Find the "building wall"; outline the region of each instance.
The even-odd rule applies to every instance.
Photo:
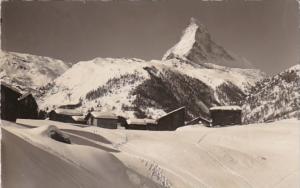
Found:
[[[18,99],[21,95],[21,94],[1,84],[1,119],[15,122],[18,116]]]
[[[112,129],[116,129],[117,128],[118,120],[119,119],[107,119],[97,118],[91,117],[88,119],[92,119],[90,121],[92,125],[100,127]]]
[[[53,111],[51,113],[50,111],[49,118],[50,120],[63,122],[68,123],[76,123],[72,118],[71,116],[60,114],[58,114]]]
[[[239,111],[219,110],[213,110],[215,111],[211,111],[212,125],[214,126],[218,125],[222,126],[229,125],[234,125],[241,124],[241,113],[240,109]]]
[[[179,127],[180,127],[184,126],[185,114],[185,108],[182,108],[182,109],[175,111],[172,113],[166,115],[158,119],[158,125],[157,130],[175,130]]]
[[[19,101],[18,116],[19,118],[26,119],[37,119],[38,117],[38,106],[33,96],[29,96],[23,99],[24,100]]]
[[[127,127],[127,129],[138,130],[147,130],[147,126],[145,123],[144,125],[138,124],[128,124]]]

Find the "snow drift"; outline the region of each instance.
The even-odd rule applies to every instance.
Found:
[[[133,130],[123,130],[119,129],[113,130],[94,127],[81,128],[70,124],[63,123],[44,120],[19,120],[19,123],[38,126],[46,126],[50,124],[54,124],[61,129],[68,129],[86,136],[86,138],[96,138],[88,135],[90,134],[96,134],[109,140],[115,149],[117,149],[121,152],[112,152],[113,155],[121,161],[130,169],[158,183],[164,187],[170,187],[174,188],[189,187],[238,188],[243,187],[248,188],[254,188],[276,187],[280,188],[293,187],[299,187],[300,164],[299,157],[300,153],[299,140],[299,120],[292,119],[268,123],[254,124],[242,126],[234,126],[223,128],[208,128],[200,125],[182,127],[173,132],[164,132]],[[102,162],[95,159],[94,162]]]
[[[35,188],[42,187],[49,188],[58,187],[70,188],[79,187],[113,187],[126,187],[130,188],[146,186],[151,187],[159,187],[154,183],[128,169],[115,157],[111,154],[102,150],[86,146],[67,144],[51,139],[49,136],[53,131],[60,132],[57,128],[50,126],[42,126],[42,127],[31,129],[14,128],[10,127],[2,128],[2,172],[3,170],[2,183],[3,187],[18,188]]]

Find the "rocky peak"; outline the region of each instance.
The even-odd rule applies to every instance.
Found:
[[[233,54],[227,51],[221,46],[214,42],[207,28],[196,19],[191,17],[189,24],[183,32],[183,34],[179,42],[166,52],[163,57],[163,60],[174,59],[180,59],[190,61],[197,64],[210,63],[231,67],[246,68],[252,67],[251,66],[248,61],[243,58]]]

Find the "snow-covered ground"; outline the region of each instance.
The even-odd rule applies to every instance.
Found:
[[[118,159],[112,154],[102,149],[75,144],[68,144],[56,141],[49,137],[50,132],[59,131],[55,126],[42,126],[33,129],[23,128],[7,125],[4,121],[4,127],[2,131],[3,135],[2,161],[3,167],[2,182],[3,187],[12,188],[36,188],[40,187],[49,188],[57,187],[58,188],[75,188],[112,187],[126,188],[143,187],[150,187],[154,188],[159,186],[149,179],[142,176],[129,169]]]
[[[39,130],[13,130],[14,134],[26,136],[33,142],[58,152],[57,157],[64,156],[76,161],[81,172],[81,168],[88,167],[97,161],[97,165],[102,165],[96,154],[91,158],[88,153],[98,153],[108,152],[115,157],[125,165],[128,169],[142,177],[149,178],[165,187],[197,187],[224,188],[245,187],[259,188],[276,187],[295,188],[300,186],[300,162],[299,153],[300,145],[299,141],[300,131],[299,125],[300,121],[295,119],[290,119],[270,123],[218,128],[208,128],[200,126],[187,126],[174,131],[157,132],[153,131],[117,130],[104,129],[97,127],[90,127],[82,128],[69,124],[43,120],[18,120],[19,123],[40,127]],[[71,136],[71,141],[76,144],[87,145],[91,147],[72,145],[67,146],[61,143],[56,143],[40,136],[32,136],[49,125],[54,125]],[[85,154],[74,156],[69,153],[72,147]],[[45,165],[45,173],[49,173]],[[64,179],[71,182],[71,179]]]

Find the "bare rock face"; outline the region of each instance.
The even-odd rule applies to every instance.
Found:
[[[189,26],[183,31],[183,34],[180,40],[177,44],[167,51],[163,57],[163,60],[174,59],[180,59],[190,61],[197,64],[211,63],[224,66],[238,68],[252,68],[251,64],[245,59],[227,51],[221,46],[214,42],[206,27],[193,18],[192,17]]]

